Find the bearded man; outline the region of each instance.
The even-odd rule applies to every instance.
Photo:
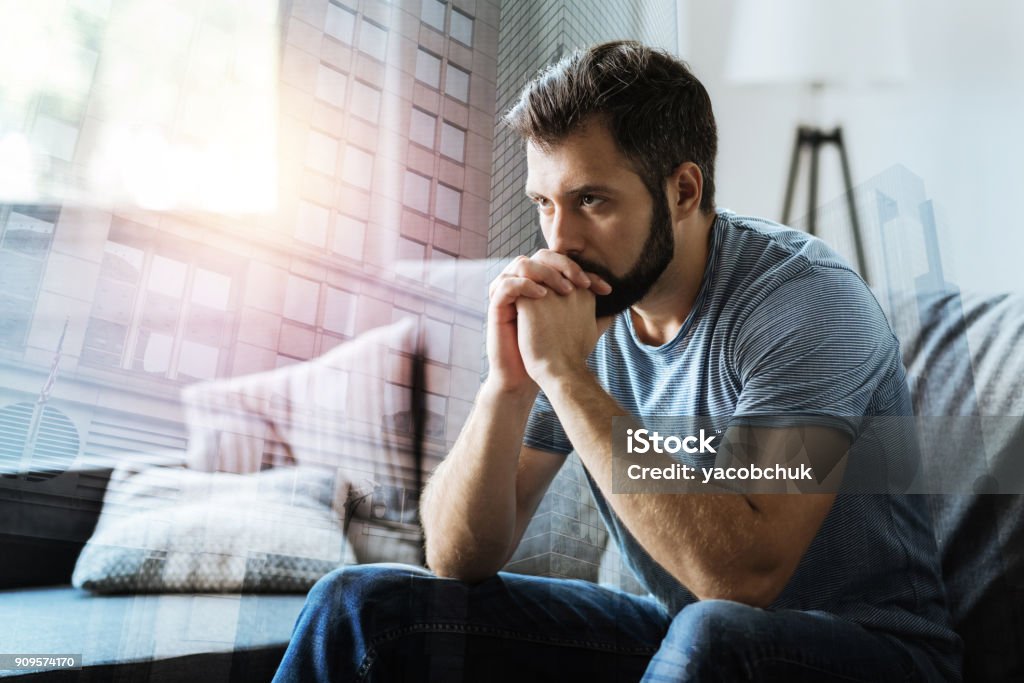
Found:
[[[547,249],[513,261],[491,285],[487,325],[489,372],[458,442],[430,480],[422,506],[429,572],[399,565],[354,566],[329,574],[312,589],[277,680],[470,681],[926,681],[958,679],[960,642],[950,627],[927,513],[921,497],[826,490],[788,495],[747,491],[710,493],[616,492],[613,483],[613,418],[659,415],[725,416],[725,442],[757,442],[759,453],[779,462],[808,447],[819,462],[846,462],[847,475],[875,457],[860,439],[867,419],[912,415],[897,339],[872,294],[857,273],[820,240],[761,219],[715,209],[714,168],[718,136],[708,93],[685,65],[667,54],[629,41],[578,50],[530,81],[504,120],[525,139],[528,168],[524,191],[535,204]],[[639,597],[585,582],[502,573],[550,483],[572,450],[576,450],[609,533],[650,595]]]

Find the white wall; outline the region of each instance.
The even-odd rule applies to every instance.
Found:
[[[822,105],[823,123],[843,123],[855,186],[899,162],[924,180],[928,196],[936,201],[946,219],[942,254],[952,280],[965,289],[1024,291],[1024,221],[1020,207],[1024,190],[1024,3],[1008,0],[905,0],[909,52],[914,73],[910,83],[884,88],[826,92]],[[710,91],[719,126],[720,150],[717,176],[719,206],[779,220],[795,125],[810,114],[808,93],[795,86],[739,86],[725,82],[723,75],[735,0],[707,1],[680,0],[681,23],[689,33],[680,40],[684,56]],[[822,204],[841,193],[841,177],[837,159],[828,153],[822,156],[820,198]],[[802,201],[794,214],[804,213]]]

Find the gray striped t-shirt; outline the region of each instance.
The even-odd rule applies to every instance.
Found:
[[[729,419],[792,416],[792,421],[831,425],[856,438],[864,417],[912,415],[898,342],[871,291],[843,259],[819,239],[765,220],[719,211],[713,225],[703,282],[691,313],[673,340],[659,347],[646,346],[636,337],[629,314],[619,314],[587,362],[599,381],[624,410],[635,416],[725,416]],[[789,583],[771,609],[823,610],[897,638],[924,667],[933,666],[943,678],[958,678],[960,642],[950,626],[928,512],[922,496],[840,493]],[[648,555],[614,513],[588,473],[590,488],[609,531],[642,584],[673,614],[695,600],[694,596]],[[566,455],[573,449],[544,394],[539,395],[531,414],[524,441],[529,447]],[[858,455],[851,449],[851,468]]]

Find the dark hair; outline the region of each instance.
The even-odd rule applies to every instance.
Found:
[[[518,101],[505,115],[504,121],[522,137],[542,147],[551,147],[586,124],[596,115],[607,124],[618,148],[631,162],[654,197],[662,196],[664,180],[683,162],[690,161],[700,167],[704,183],[700,207],[706,214],[714,209],[714,167],[717,148],[717,129],[708,93],[686,64],[668,54],[633,41],[617,41],[578,50],[543,70],[524,89]]]

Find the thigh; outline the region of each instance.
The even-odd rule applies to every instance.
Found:
[[[662,644],[645,673],[644,681],[765,681],[796,682],[861,681],[874,683],[915,680],[913,660],[909,653],[891,639],[825,612],[784,610],[771,611],[723,600],[706,600],[687,606],[674,619]]]
[[[399,565],[373,565],[344,568],[317,587],[319,601],[337,605],[338,613],[356,611],[366,654],[359,673],[363,680],[509,681],[638,680],[663,639],[671,618],[655,601],[582,581],[502,573],[474,585],[437,577],[421,569]]]

